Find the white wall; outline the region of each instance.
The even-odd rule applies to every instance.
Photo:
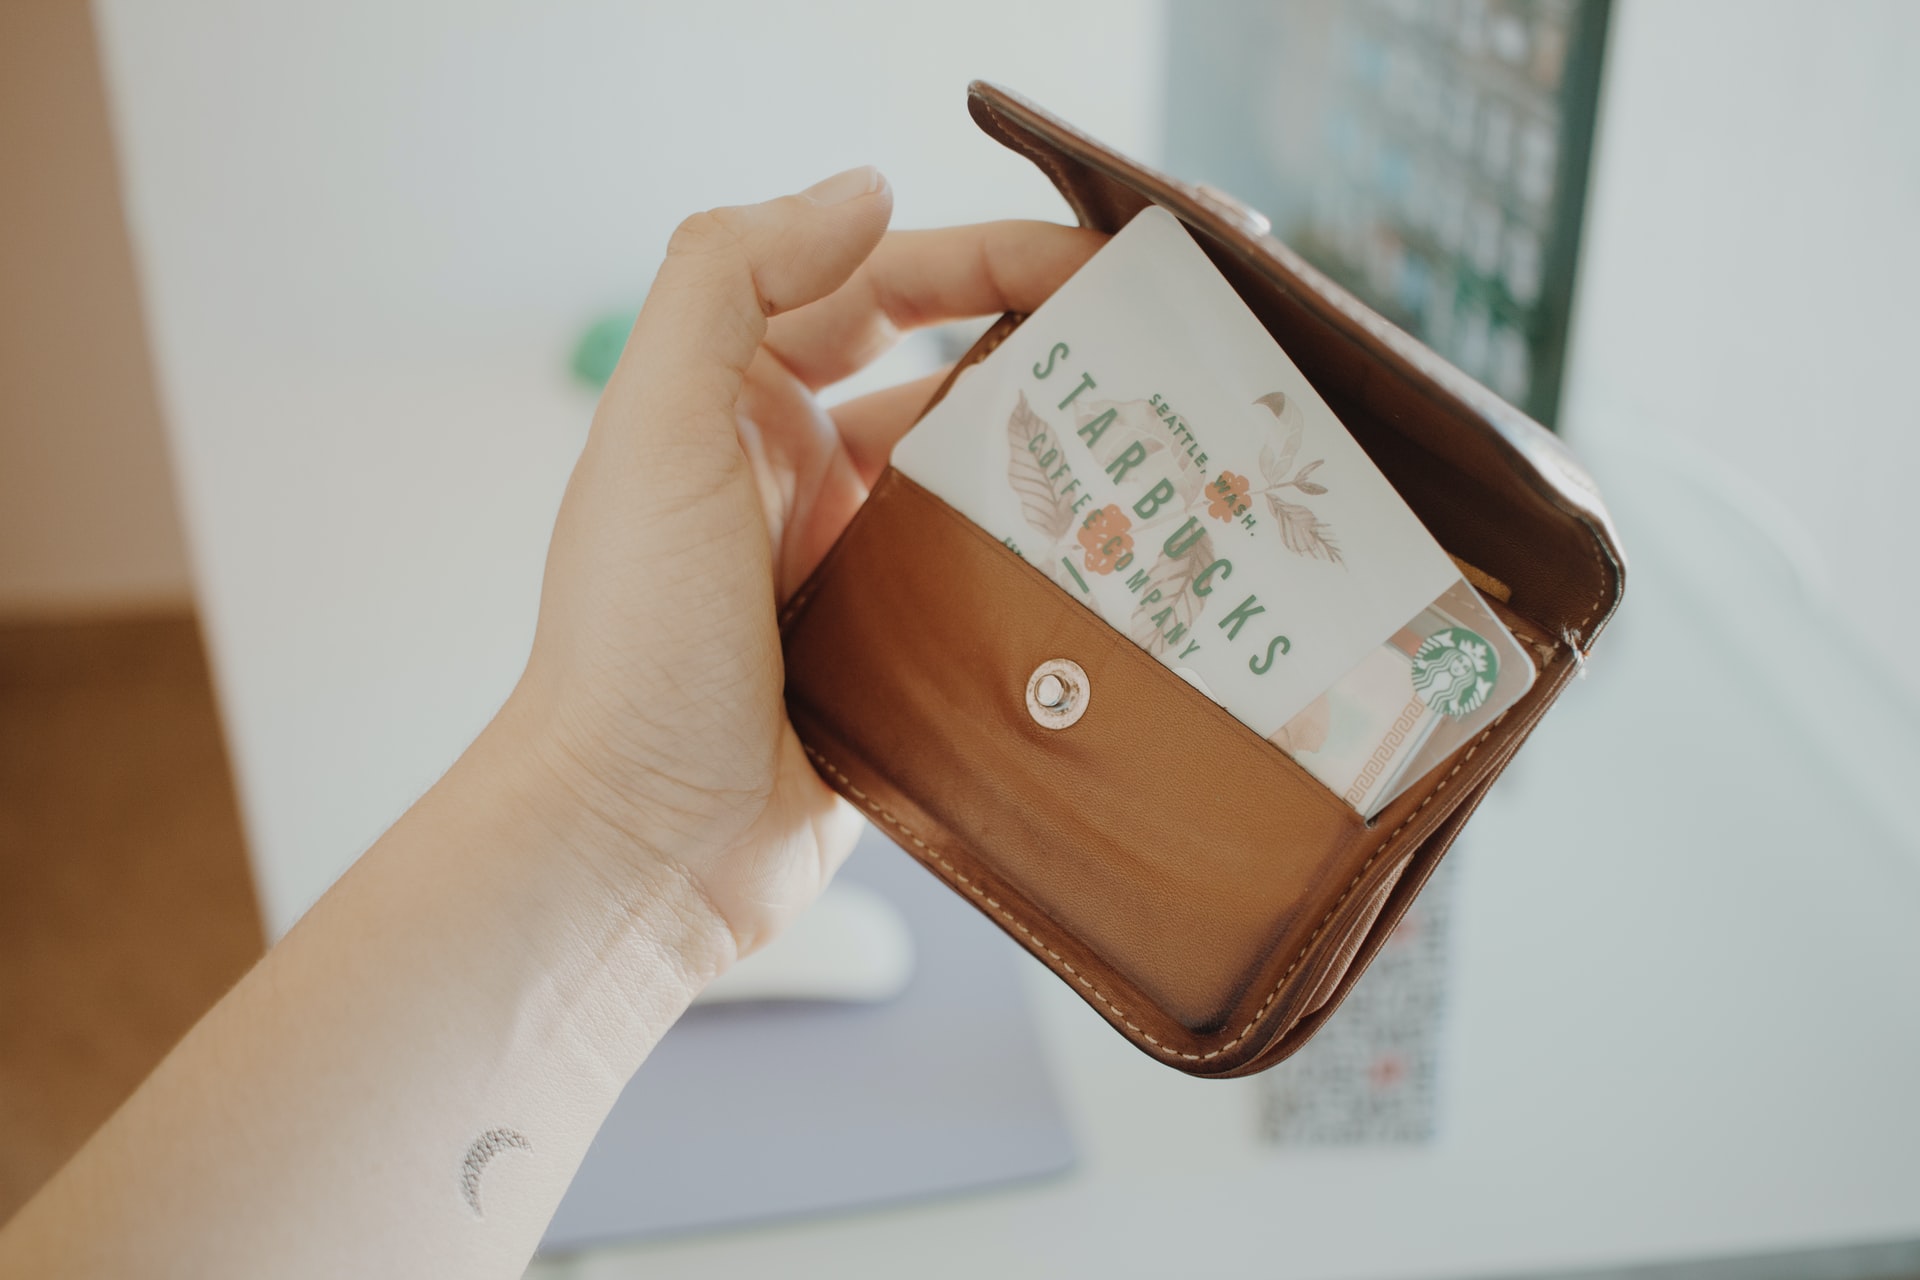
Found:
[[[1906,0],[1625,0],[1616,7],[1577,308],[1565,421],[1576,442],[1632,435],[1701,469],[1715,470],[1801,563],[1827,578],[1831,606],[1862,631],[1895,680],[1920,693],[1910,637],[1920,633],[1914,489],[1920,473],[1920,404],[1912,383],[1920,337],[1920,4]]]
[[[595,306],[636,303],[677,220],[698,208],[781,195],[854,163],[879,164],[896,186],[898,226],[1063,210],[1032,166],[982,139],[964,111],[963,86],[974,76],[1001,79],[1135,147],[1159,138],[1157,4],[988,1],[965,9],[864,0],[808,4],[517,0],[353,0],[317,5],[264,5],[236,0],[99,0],[144,269],[154,289],[156,339],[164,346],[191,332],[280,349],[296,343],[347,354],[571,336]]]
[[[565,373],[569,349],[590,319],[641,299],[674,224],[704,206],[776,196],[852,164],[877,163],[893,181],[901,226],[1014,216],[1067,217],[1067,209],[1033,165],[982,135],[965,112],[968,79],[997,78],[1139,155],[1157,151],[1162,113],[1160,5],[982,0],[961,7],[868,0],[821,3],[630,3],[625,0],[371,0],[265,5],[249,0],[98,0],[133,235],[208,635],[269,930],[281,931],[453,758],[496,707],[524,661],[551,519],[593,401]]]

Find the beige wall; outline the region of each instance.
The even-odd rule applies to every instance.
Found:
[[[188,575],[121,204],[92,22],[84,0],[7,0],[0,4],[0,616],[88,613],[182,605],[188,598]]]

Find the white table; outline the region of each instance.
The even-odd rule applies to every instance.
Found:
[[[562,376],[567,339],[597,308],[631,301],[675,211],[875,157],[895,174],[908,222],[1046,208],[1039,180],[960,120],[959,85],[977,67],[1032,86],[1124,146],[1143,147],[1154,117],[1152,27],[1013,5],[933,43],[906,79],[846,60],[762,82],[819,103],[866,152],[822,148],[808,119],[744,120],[664,52],[641,77],[594,51],[640,40],[630,9],[571,11],[562,34],[499,12],[445,41],[415,6],[325,6],[278,13],[107,0],[101,11],[136,240],[210,645],[270,926],[279,931],[446,765],[509,687],[529,639],[544,538],[591,401]],[[1853,650],[1799,601],[1778,559],[1718,506],[1711,484],[1620,453],[1603,470],[1633,560],[1628,611],[1463,839],[1441,1140],[1422,1150],[1278,1152],[1256,1144],[1250,1084],[1192,1082],[1143,1058],[1037,968],[1032,992],[1083,1143],[1081,1169],[1056,1183],[840,1218],[599,1253],[539,1268],[552,1276],[1187,1274],[1439,1276],[1584,1267],[1920,1236],[1920,868],[1912,820],[1863,780],[1912,778],[1913,732],[1864,682],[1816,697],[1781,672],[1847,670]],[[639,163],[564,130],[569,116],[594,122],[613,112],[655,145],[648,174],[593,186],[587,176]],[[487,94],[503,68],[538,76],[564,106],[530,120]],[[747,80],[782,68],[797,34],[754,30],[739,61]],[[716,178],[711,141],[672,127],[694,101],[737,146]],[[729,21],[677,15],[672,47],[696,47]],[[824,49],[872,16],[845,5],[827,14]],[[616,197],[651,211],[624,239]],[[1061,60],[1109,70],[1104,79],[1059,76]],[[646,196],[654,176],[688,196]],[[871,111],[881,89],[906,107]]]

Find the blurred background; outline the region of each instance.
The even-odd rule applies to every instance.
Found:
[[[1303,1276],[1920,1276],[1920,824],[1907,801],[1920,765],[1920,613],[1908,492],[1920,467],[1920,420],[1904,378],[1920,329],[1920,6],[1904,0],[976,0],[975,4],[357,0],[314,6],[211,0],[7,0],[0,33],[0,1220],[17,1208],[256,956],[443,770],[497,706],[526,656],[548,528],[594,403],[592,334],[637,307],[672,228],[688,211],[791,191],[855,163],[888,173],[901,227],[1068,212],[1040,171],[979,133],[964,110],[969,79],[999,81],[1142,161],[1244,200],[1329,275],[1573,443],[1616,510],[1633,571],[1626,609],[1339,1019],[1300,1057],[1252,1081],[1194,1082],[1149,1062],[883,840],[867,839],[813,930],[669,1036],[609,1123],[555,1223],[536,1275],[1136,1274],[1196,1263]],[[968,339],[966,327],[917,336],[830,398],[926,372]]]

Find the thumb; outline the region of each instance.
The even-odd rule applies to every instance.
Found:
[[[691,417],[714,414],[730,436],[733,428],[732,410],[748,366],[760,346],[769,316],[816,301],[837,289],[872,252],[886,229],[893,197],[882,174],[868,166],[839,173],[799,193],[754,205],[719,208],[691,216],[678,227],[608,388],[608,394],[644,410],[636,420],[685,429]]]

